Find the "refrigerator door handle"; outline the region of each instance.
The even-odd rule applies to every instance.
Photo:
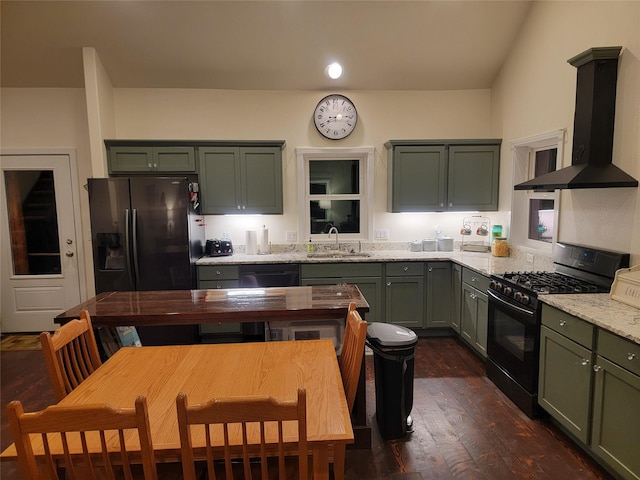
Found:
[[[124,221],[125,227],[125,243],[126,261],[127,271],[129,278],[130,284],[134,285],[131,266],[131,236],[130,227],[131,229],[130,213],[129,209],[125,209],[125,217]]]
[[[140,278],[138,256],[138,252],[137,217],[137,209],[132,209],[132,237],[133,257],[133,261],[135,276],[136,285],[140,285]]]

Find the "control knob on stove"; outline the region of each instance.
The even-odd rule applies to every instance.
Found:
[[[516,292],[514,295],[514,299],[518,302],[525,305],[529,304],[530,299],[529,296],[524,293],[520,292]]]
[[[508,297],[512,296],[512,294],[513,292],[511,287],[505,286],[503,290],[504,295],[508,296]]]
[[[490,283],[490,288],[497,291],[501,291],[502,289],[502,284],[499,282],[495,280],[491,280]]]

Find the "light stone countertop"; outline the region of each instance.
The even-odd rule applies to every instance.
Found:
[[[536,256],[533,263],[527,262],[525,253],[514,251],[510,257],[495,257],[488,253],[464,252],[457,250],[446,252],[411,252],[406,249],[366,249],[367,257],[320,258],[308,258],[306,252],[293,251],[259,255],[248,255],[244,253],[235,253],[231,256],[217,257],[203,257],[196,262],[197,265],[235,265],[287,263],[355,263],[417,261],[423,262],[432,261],[452,261],[485,275],[499,274],[516,271],[555,271],[555,265],[550,259]],[[640,344],[640,310],[611,299],[609,294],[590,294],[568,295],[539,295],[541,301],[604,329]]]
[[[542,295],[537,297],[543,302],[609,331],[634,342],[640,344],[640,309],[625,304],[612,299],[609,294],[580,294],[572,295],[552,294]]]

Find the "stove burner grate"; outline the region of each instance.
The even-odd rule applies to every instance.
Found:
[[[561,294],[584,293],[605,293],[610,290],[586,280],[578,279],[555,272],[512,272],[504,274],[503,278],[534,292],[542,294]]]

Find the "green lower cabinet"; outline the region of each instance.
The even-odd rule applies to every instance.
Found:
[[[462,285],[462,266],[453,262],[451,269],[451,328],[460,335],[461,315]]]
[[[239,287],[239,271],[238,266],[234,265],[214,266],[206,266],[202,265],[197,267],[197,280],[199,289],[212,289],[235,288]],[[200,335],[215,340],[215,336],[232,335],[242,335],[241,323],[236,323],[220,322],[218,323],[208,323],[200,325]]]
[[[592,368],[592,351],[543,325],[541,329],[540,358],[540,369],[538,391],[538,402],[552,417],[562,425],[574,436],[583,443],[588,443],[591,408]]]
[[[640,479],[640,377],[598,355],[595,367],[595,383],[591,443],[591,448],[595,455],[601,459],[618,473],[624,479]]]
[[[420,329],[425,327],[425,299],[424,276],[409,276],[391,277],[387,276],[385,287],[385,321],[388,323],[398,324],[406,327]]]
[[[488,312],[488,298],[486,294],[463,282],[462,287],[461,316],[461,337],[477,352],[486,359]]]
[[[363,277],[346,277],[342,278],[328,278],[302,279],[301,285],[322,285],[345,284],[355,284],[361,292],[369,304],[370,310],[364,316],[365,320],[369,323],[382,321],[381,317],[382,311],[382,282],[381,278]]]
[[[452,271],[450,262],[427,262],[426,285],[426,328],[446,328],[451,326],[451,310],[452,288],[451,279]]]
[[[384,321],[383,316],[382,263],[314,263],[301,265],[301,285],[319,285],[356,284],[371,308],[364,318],[368,323]]]

